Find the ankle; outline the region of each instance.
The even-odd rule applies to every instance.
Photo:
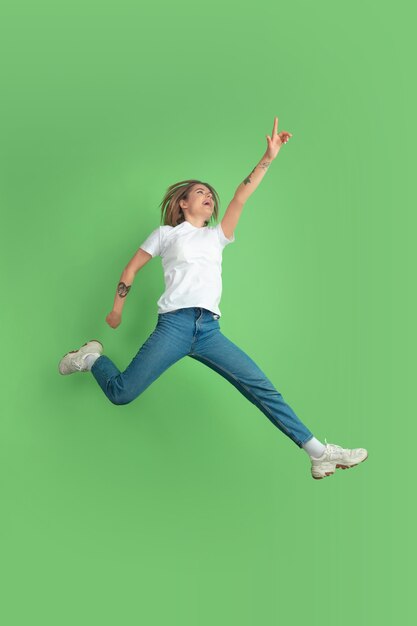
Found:
[[[86,355],[85,355],[83,359],[83,360],[86,365],[88,370],[91,370],[92,365],[94,364],[97,359],[101,356],[99,353],[90,353]]]
[[[310,457],[316,458],[320,458],[326,450],[326,446],[313,436],[313,437],[303,444],[302,445],[303,448]]]

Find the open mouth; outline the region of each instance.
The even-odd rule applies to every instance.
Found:
[[[211,203],[207,201],[203,203],[205,206],[211,206]]]

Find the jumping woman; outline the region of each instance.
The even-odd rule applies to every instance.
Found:
[[[262,412],[283,433],[307,453],[311,461],[312,478],[321,479],[333,474],[337,468],[350,468],[365,460],[369,454],[364,448],[346,449],[334,444],[320,442],[300,420],[256,363],[241,349],[221,333],[219,320],[221,316],[219,306],[222,289],[222,254],[225,247],[235,241],[234,232],[246,201],[258,186],[283,145],[292,137],[291,133],[284,131],[278,133],[278,118],[275,117],[271,136],[267,135],[267,149],[262,159],[238,187],[220,223],[209,227],[211,219],[218,220],[219,199],[216,190],[209,184],[192,178],[169,186],[161,204],[161,226],[152,231],[124,269],[117,287],[112,311],[106,316],[106,322],[114,329],[121,323],[123,307],[137,272],[154,257],[161,256],[166,289],[157,302],[158,316],[156,327],[122,373],[103,351],[103,345],[97,340],[90,340],[77,350],[67,353],[58,364],[61,375],[90,371],[109,400],[117,406],[130,403],[142,393],[168,368],[185,356],[198,360],[225,378]]]

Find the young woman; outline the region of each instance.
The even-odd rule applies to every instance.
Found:
[[[218,219],[219,197],[212,186],[195,179],[182,181],[169,187],[161,204],[162,224],[150,234],[127,265],[118,284],[112,311],[106,316],[106,322],[114,329],[121,323],[123,306],[137,272],[153,257],[161,255],[165,281],[165,290],[158,301],[158,320],[155,328],[126,369],[122,373],[103,351],[103,345],[97,340],[91,340],[78,349],[66,354],[59,363],[59,372],[64,375],[76,372],[91,372],[110,401],[116,405],[129,404],[168,368],[183,357],[188,356],[203,363],[225,378],[266,415],[271,422],[300,448],[304,449],[311,459],[311,474],[316,480],[334,474],[336,468],[350,468],[367,459],[366,449],[346,449],[334,444],[322,444],[300,420],[256,363],[241,349],[221,333],[219,321],[221,314],[219,307],[222,289],[221,269],[223,248],[235,241],[234,232],[246,201],[259,184],[284,143],[288,142],[293,134],[283,131],[278,134],[278,117],[275,118],[271,137],[267,135],[267,149],[262,159],[238,187],[220,223],[215,226],[208,226],[212,218]]]

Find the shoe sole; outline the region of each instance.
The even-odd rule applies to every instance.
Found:
[[[102,347],[103,349],[103,345],[99,340],[93,339],[91,340],[90,340],[81,346],[82,347],[78,349],[73,351],[70,351],[65,354],[64,354],[62,358],[65,358],[65,356],[79,352],[81,348],[85,346],[93,341],[94,341],[100,344]]]
[[[336,464],[335,469],[349,469],[355,467],[361,463],[362,463],[368,458],[368,454],[367,453],[366,457],[357,463],[352,465],[346,465]],[[312,475],[313,479],[317,480],[325,478],[334,474],[336,472],[326,472],[324,476],[317,477]]]

